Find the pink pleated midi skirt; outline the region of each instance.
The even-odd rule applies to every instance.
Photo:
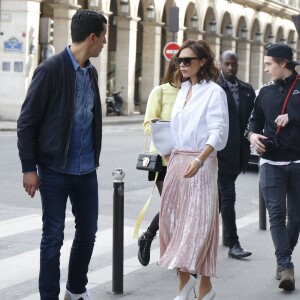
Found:
[[[218,233],[219,223],[217,178],[218,168],[217,157],[211,156],[206,159],[204,165],[194,177],[190,178],[183,178],[183,175],[189,163],[201,153],[186,151],[181,151],[175,150],[171,155],[165,180],[162,194],[159,224],[160,250],[160,258],[158,265],[170,269],[178,268],[184,272],[194,273],[205,276],[216,276],[216,265],[218,245]]]

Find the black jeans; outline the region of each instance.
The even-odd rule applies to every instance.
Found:
[[[236,180],[238,175],[222,174],[218,173],[218,186],[219,194],[220,210],[224,226],[225,239],[227,242],[230,248],[239,242],[239,238],[237,234],[236,218],[235,207],[236,198],[235,185]]]
[[[39,167],[40,191],[42,203],[43,215],[43,230],[40,248],[40,263],[39,286],[41,300],[59,300],[60,284],[60,251],[64,238],[65,213],[68,196],[72,205],[72,212],[75,218],[75,233],[69,259],[67,289],[71,292],[77,294],[86,292],[88,266],[92,255],[97,230],[98,210],[98,185],[96,171],[90,173],[85,175],[69,175],[58,172],[45,167]]]
[[[282,269],[293,268],[293,264],[291,261],[291,255],[298,241],[300,228],[300,163],[291,163],[287,165],[279,165],[263,164],[260,168],[260,182],[263,195],[269,215],[270,228],[275,250],[275,254],[277,259],[277,263]],[[286,224],[286,215],[288,216]]]

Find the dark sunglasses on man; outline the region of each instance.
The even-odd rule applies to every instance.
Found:
[[[203,58],[195,57],[176,57],[175,59],[175,63],[178,67],[182,62],[184,65],[185,66],[190,66],[192,62],[192,60],[200,60]]]

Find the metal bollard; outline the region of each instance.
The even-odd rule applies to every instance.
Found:
[[[125,172],[121,168],[117,168],[112,174],[114,179],[113,186],[113,238],[112,277],[112,294],[123,294],[123,284],[124,262],[124,206],[124,184],[123,180],[125,176]]]
[[[265,203],[262,192],[261,187],[259,182],[259,229],[264,230],[268,229],[267,228],[266,221],[266,208]]]

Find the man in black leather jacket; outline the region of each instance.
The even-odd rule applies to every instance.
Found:
[[[60,285],[60,274],[59,265],[60,249],[63,243],[66,204],[69,196],[75,218],[76,230],[70,254],[68,273],[67,288],[64,299],[68,300],[79,299],[87,300],[92,299],[86,289],[88,268],[93,250],[97,228],[98,212],[98,185],[96,172],[99,162],[102,134],[102,115],[97,72],[90,62],[89,57],[98,57],[106,41],[107,21],[104,16],[95,11],[87,10],[78,10],[72,18],[71,27],[72,44],[60,53],[41,63],[35,71],[24,102],[18,122],[18,145],[23,174],[23,187],[30,197],[34,197],[36,191],[40,190],[43,213],[43,230],[40,248],[40,263],[39,286],[41,300],[59,299]]]
[[[295,290],[294,268],[291,255],[298,240],[300,228],[300,203],[299,199],[300,191],[300,83],[294,67],[300,63],[293,61],[293,52],[290,47],[282,43],[277,43],[267,47],[264,59],[265,71],[270,76],[272,81],[260,89],[259,93],[256,99],[254,109],[250,119],[246,136],[254,147],[262,156],[260,160],[260,183],[263,195],[269,214],[270,228],[275,249],[275,253],[277,260],[276,279],[280,280],[279,287],[285,290]],[[286,108],[282,110],[289,91],[291,92]],[[286,215],[288,216],[286,225]]]
[[[245,250],[241,247],[237,233],[235,206],[236,199],[235,182],[238,176],[241,172],[245,172],[248,162],[250,154],[250,145],[243,135],[247,125],[254,103],[255,93],[251,85],[240,80],[236,76],[238,69],[238,58],[237,54],[231,51],[225,51],[220,58],[221,74],[219,78],[219,84],[224,90],[227,96],[229,116],[229,132],[227,144],[223,150],[218,152],[218,164],[219,168],[218,177],[218,182],[220,206],[224,228],[224,240],[229,249],[228,253],[229,257],[237,259],[243,258],[251,255],[251,252]]]

